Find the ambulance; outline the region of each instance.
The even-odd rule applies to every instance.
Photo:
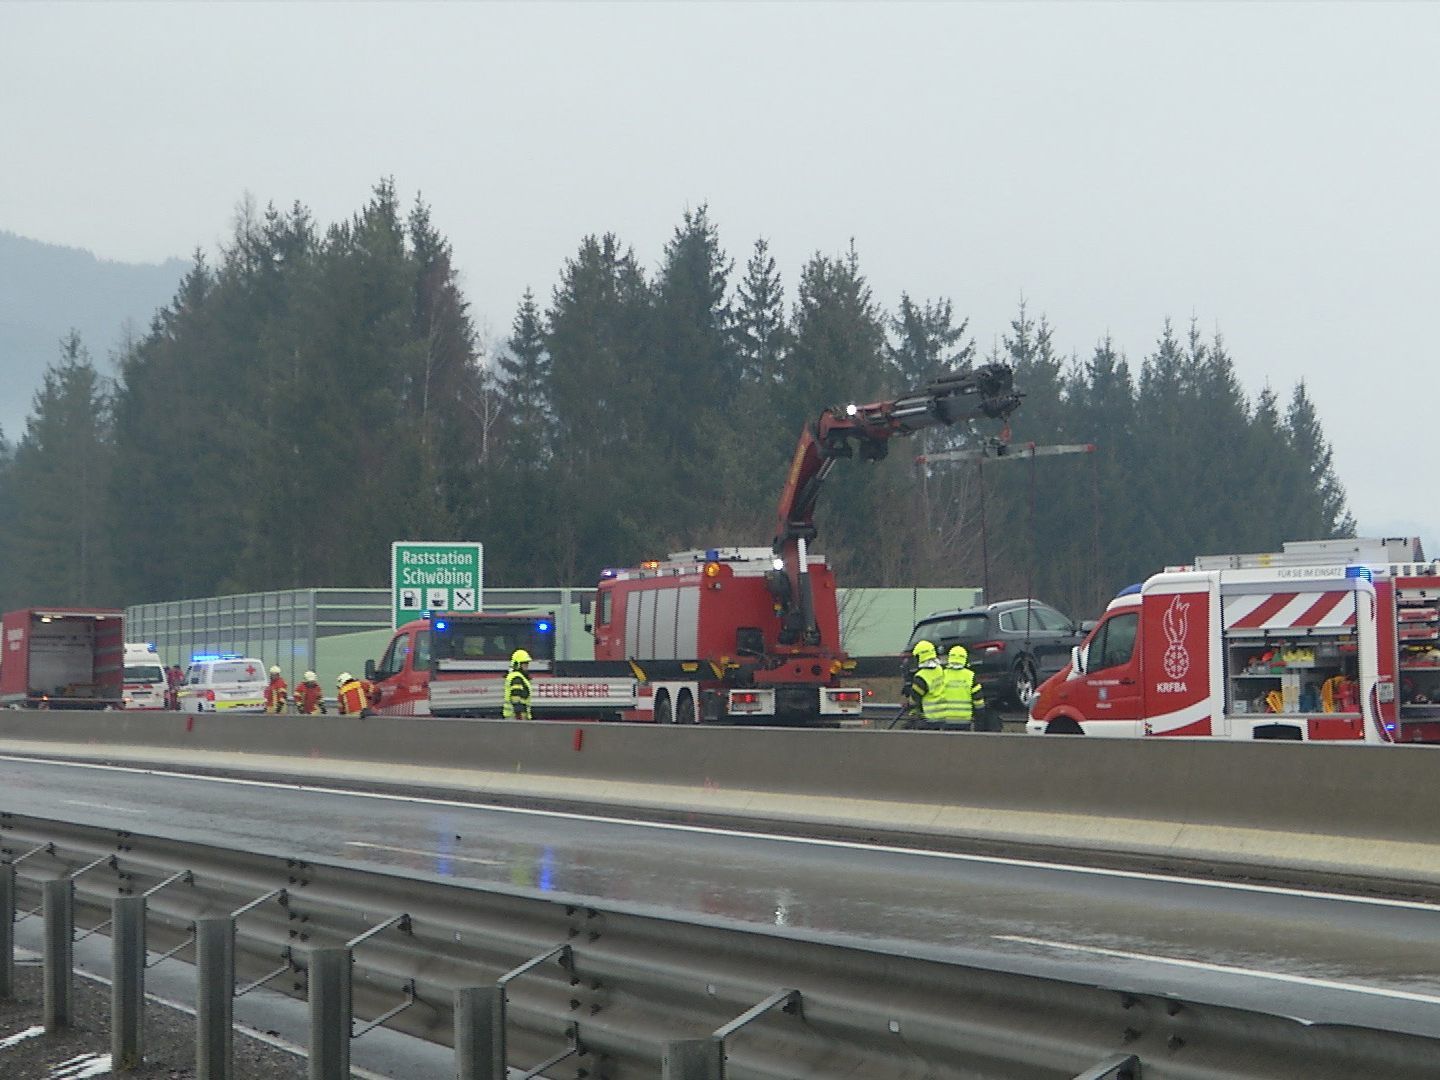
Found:
[[[161,710],[165,708],[168,685],[164,667],[153,643],[127,643],[124,647],[123,682],[123,707],[127,710]]]

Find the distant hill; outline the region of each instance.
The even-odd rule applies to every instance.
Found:
[[[59,358],[59,342],[73,327],[102,372],[113,374],[111,354],[123,340],[127,323],[138,336],[146,331],[155,312],[170,301],[190,263],[176,258],[160,264],[130,264],[102,260],[87,251],[49,244],[0,230],[0,427],[12,444],[23,433],[25,420],[46,367]]]

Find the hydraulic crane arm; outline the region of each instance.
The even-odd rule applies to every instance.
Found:
[[[887,455],[889,439],[933,427],[982,418],[1005,422],[1020,404],[1021,395],[1015,391],[1011,366],[996,362],[967,371],[950,373],[895,401],[827,408],[802,431],[779,503],[774,551],[778,563],[771,583],[782,613],[781,643],[820,645],[807,572],[808,543],[815,538],[814,510],[823,484],[838,459],[854,456],[857,446],[862,460],[879,460]]]
[[[1095,452],[1096,447],[1094,443],[1076,444],[1039,445],[1032,442],[1023,444],[1011,444],[997,440],[972,449],[941,451],[927,455],[917,455],[915,464],[922,465],[959,461],[1005,461],[1027,459],[1042,456],[1089,453]]]

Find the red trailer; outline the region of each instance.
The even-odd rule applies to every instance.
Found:
[[[124,651],[123,612],[115,609],[29,608],[3,614],[3,647],[0,651],[0,704],[14,708],[103,709],[122,708]]]

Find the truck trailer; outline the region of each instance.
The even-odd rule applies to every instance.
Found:
[[[122,611],[110,609],[54,608],[27,608],[5,613],[0,619],[4,650],[0,652],[0,705],[16,708],[65,709],[120,709],[123,705],[124,632]]]

